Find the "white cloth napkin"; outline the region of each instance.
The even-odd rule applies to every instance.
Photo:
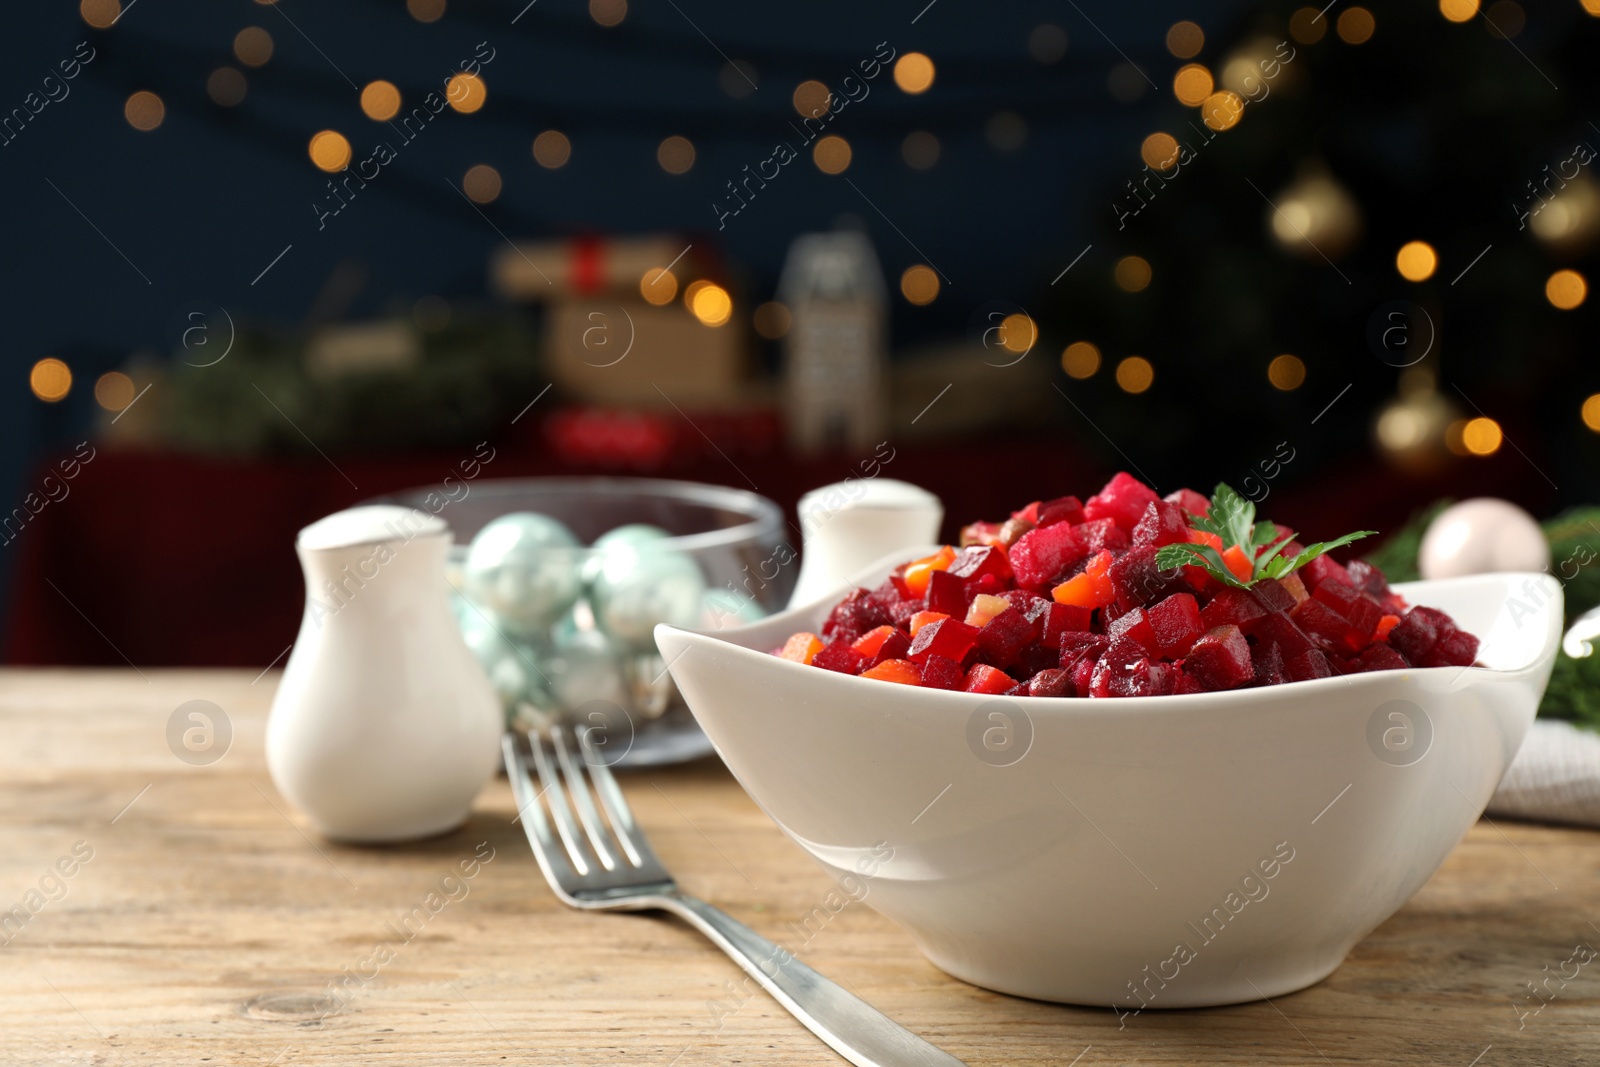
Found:
[[[1535,719],[1520,750],[1487,808],[1490,815],[1600,827],[1600,733],[1575,727],[1563,720]]]

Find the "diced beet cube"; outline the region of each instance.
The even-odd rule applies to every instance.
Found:
[[[964,584],[971,585],[981,577],[990,576],[999,580],[1002,586],[1013,578],[1013,573],[1004,547],[984,545],[980,546],[970,546],[961,550],[946,572],[961,578]]]
[[[1357,633],[1344,617],[1321,600],[1314,598],[1308,598],[1293,609],[1288,615],[1296,626],[1324,650],[1351,652],[1359,651],[1367,642],[1364,636]]]
[[[1388,634],[1387,642],[1414,664],[1421,665],[1438,642],[1441,635],[1440,620],[1443,614],[1424,607],[1416,607],[1407,612]]]
[[[1420,665],[1425,667],[1446,666],[1471,666],[1475,661],[1479,643],[1478,639],[1472,635],[1459,630],[1442,635],[1434,647]]]
[[[1187,542],[1191,527],[1181,508],[1177,505],[1163,501],[1155,501],[1150,504],[1131,532],[1131,544],[1136,547],[1141,546],[1161,547],[1170,544]]]
[[[1411,666],[1400,653],[1385,643],[1376,642],[1363,651],[1357,662],[1359,669],[1364,672],[1382,670],[1405,669]]]
[[[1373,635],[1383,615],[1382,609],[1368,596],[1363,593],[1351,604],[1346,616],[1349,620],[1353,629],[1369,638]]]
[[[990,694],[998,694],[1006,692],[1015,684],[1014,680],[997,668],[980,663],[973,665],[967,673],[962,686],[962,691]]]
[[[1175,689],[1178,671],[1172,665],[1151,662],[1148,658],[1121,656],[1115,646],[1101,660],[1091,678],[1089,696],[1094,697],[1123,697],[1168,695]]]
[[[1086,555],[1091,556],[1101,551],[1122,552],[1130,546],[1129,534],[1116,524],[1112,518],[1087,521],[1076,528],[1075,532]]]
[[[1069,632],[1080,632],[1088,630],[1092,619],[1092,610],[1084,607],[1050,602],[1041,609],[1038,618],[1042,625],[1039,641],[1048,645],[1058,646],[1062,635]]]
[[[1186,666],[1179,668],[1173,692],[1176,696],[1204,692],[1208,691],[1203,684],[1187,671]]]
[[[1286,680],[1283,657],[1277,644],[1269,642],[1254,646],[1252,653],[1254,685],[1265,686],[1279,684]]]
[[[1354,589],[1348,570],[1325,554],[1315,558],[1298,571],[1306,585],[1314,590],[1328,580],[1336,580]]]
[[[1059,649],[1040,643],[1034,643],[1025,648],[1014,663],[1008,669],[1008,673],[1017,678],[1029,678],[1043,670],[1056,668],[1061,666]]]
[[[821,630],[822,637],[842,639],[846,644],[869,630],[889,622],[890,617],[879,602],[864,587],[853,590],[832,609]]]
[[[1067,577],[1070,566],[1087,555],[1069,523],[1060,523],[1053,526],[1035,529],[1023,535],[1011,549],[1009,556],[1017,585],[1032,592],[1045,593]]]
[[[1097,661],[1110,649],[1111,639],[1110,635],[1081,632],[1068,632],[1061,635],[1059,642],[1060,662],[1064,667],[1084,658]]]
[[[1034,501],[1023,508],[1011,514],[1011,519],[1026,522],[1031,526],[1038,525],[1038,513],[1042,501]]]
[[[1099,661],[1095,656],[1084,655],[1070,663],[1065,669],[1069,670],[1073,689],[1073,694],[1080,697],[1090,696],[1093,674],[1097,667]],[[1064,657],[1063,662],[1067,662]]]
[[[1340,578],[1329,576],[1313,586],[1312,596],[1347,617],[1357,599],[1367,601],[1366,593]]]
[[[1006,583],[993,574],[985,574],[964,588],[964,597],[966,606],[970,607],[974,599],[980,595],[996,595],[1005,590]]]
[[[1029,614],[1029,606],[1038,603],[1051,603],[1050,598],[1021,589],[1013,589],[997,594],[1009,601],[1012,605],[1025,614]]]
[[[998,614],[978,631],[977,644],[981,654],[991,665],[1005,668],[1015,661],[1025,647],[1037,640],[1040,630],[1038,624],[1013,607]]]
[[[1084,514],[1088,521],[1111,518],[1125,531],[1132,531],[1149,504],[1159,499],[1152,489],[1126,472],[1118,472],[1099,493],[1084,504]]]
[[[853,649],[848,640],[840,638],[835,640],[818,652],[811,661],[813,665],[829,670],[851,675],[858,674],[869,665],[870,658]]]
[[[1181,488],[1163,498],[1167,502],[1176,504],[1183,509],[1186,513],[1204,516],[1209,514],[1210,502],[1205,496],[1191,489]]]
[[[1067,697],[1073,695],[1073,690],[1070,671],[1058,668],[1044,670],[1033,676],[1029,682],[1029,695],[1039,697]]]
[[[869,599],[878,606],[888,616],[892,607],[902,599],[902,588],[892,577],[887,579],[870,593]]]
[[[1145,655],[1157,652],[1155,637],[1150,623],[1144,609],[1135,606],[1112,622],[1108,628],[1107,633],[1114,643],[1119,639],[1125,639],[1136,643]]]
[[[1194,642],[1205,630],[1198,605],[1194,597],[1187,593],[1177,593],[1168,597],[1146,610],[1146,615],[1154,640],[1154,650],[1165,658],[1174,659],[1185,656]]]
[[[1164,570],[1156,562],[1157,548],[1149,545],[1129,548],[1110,565],[1108,576],[1115,591],[1119,607],[1125,609],[1132,605],[1149,605],[1189,588],[1183,580],[1180,566]]]
[[[1332,676],[1334,672],[1325,653],[1314,649],[1289,659],[1285,665],[1286,673],[1291,681],[1301,681]]]
[[[907,658],[921,665],[929,656],[941,656],[951,659],[959,664],[976,645],[979,630],[955,618],[945,618],[923,625],[913,638]]]
[[[903,630],[897,629],[888,636],[871,659],[862,669],[867,669],[886,661],[906,658],[911,642],[911,637]]]
[[[1225,625],[1243,626],[1253,620],[1261,618],[1266,614],[1266,610],[1248,591],[1223,586],[1204,607],[1201,612],[1202,621],[1208,629]]]
[[[890,622],[894,625],[901,627],[906,627],[913,616],[925,609],[925,601],[920,598],[897,601],[890,609]]]
[[[951,690],[961,688],[965,680],[965,673],[958,662],[942,655],[928,654],[919,664],[922,676],[922,684],[927,687]]]
[[[1066,496],[1040,503],[1037,507],[1037,517],[1035,525],[1041,527],[1053,525],[1062,522],[1069,522],[1076,526],[1084,522],[1085,517],[1082,505],[1077,496]]]
[[[1008,696],[1029,696],[1029,685],[1028,681],[1023,681],[1018,683],[1006,691],[1003,695]]]
[[[1183,661],[1183,674],[1193,678],[1207,691],[1232,689],[1249,683],[1256,677],[1250,647],[1241,630],[1235,625],[1213,627],[1196,640]]]
[[[1376,566],[1364,560],[1355,560],[1344,566],[1352,584],[1364,590],[1375,597],[1381,597],[1389,593],[1389,587],[1383,572]]]
[[[1242,628],[1248,634],[1256,637],[1261,643],[1273,643],[1281,646],[1281,653],[1285,659],[1298,655],[1316,646],[1309,636],[1287,614],[1272,612]]]
[[[954,617],[964,617],[967,609],[967,601],[962,579],[948,571],[935,570],[930,573],[926,599],[926,610],[935,611]]]
[[[1264,579],[1254,584],[1248,592],[1269,612],[1289,612],[1299,603],[1282,581],[1271,579]]]

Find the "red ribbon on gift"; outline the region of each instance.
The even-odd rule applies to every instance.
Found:
[[[572,242],[571,283],[576,294],[587,296],[597,294],[602,289],[602,255],[600,238],[592,236],[579,236]]]

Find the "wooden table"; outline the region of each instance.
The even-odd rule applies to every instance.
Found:
[[[271,786],[263,761],[264,718],[277,677],[226,671],[0,671],[0,909],[23,906],[21,930],[1,928],[0,1055],[24,1064],[626,1064],[652,1065],[842,1063],[763,994],[748,994],[734,965],[689,929],[663,918],[575,913],[553,901],[526,847],[505,780],[487,786],[467,827],[445,837],[397,848],[343,848],[315,838]],[[1489,1067],[1600,1062],[1600,961],[1567,965],[1576,944],[1600,945],[1600,834],[1537,825],[1479,824],[1421,892],[1320,985],[1271,1004],[1141,1015],[1121,1030],[1112,1012],[1030,1002],[987,992],[947,977],[922,959],[899,928],[854,903],[830,919],[800,955],[910,1028],[972,1064],[1417,1064]],[[658,851],[683,882],[773,939],[798,947],[792,928],[832,885],[760,812],[715,762],[626,776],[623,785]],[[230,751],[210,766],[181,763],[165,740],[169,715],[188,699],[211,700],[227,712],[234,732]],[[459,863],[488,855],[471,880],[459,880]],[[393,946],[387,963],[375,963],[375,946]]]

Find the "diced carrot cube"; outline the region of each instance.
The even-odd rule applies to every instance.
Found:
[[[918,686],[922,684],[921,673],[916,665],[909,660],[899,659],[891,659],[879,664],[863,672],[859,677],[868,678],[908,685]]]
[[[1009,601],[1001,597],[985,594],[975,596],[964,620],[969,625],[980,628],[1011,606]]]
[[[906,566],[902,579],[914,597],[925,596],[932,572],[936,570],[947,570],[956,558],[956,552],[953,547],[946,545],[933,555],[914,561]]]
[[[1219,535],[1206,531],[1192,528],[1189,533],[1189,541],[1195,544],[1208,545],[1221,554],[1223,550],[1222,540]]]
[[[1254,577],[1254,562],[1239,546],[1233,545],[1222,552],[1222,560],[1234,577],[1243,582],[1250,582]]]
[[[857,638],[851,645],[854,650],[869,657],[875,657],[887,639],[896,632],[896,627],[889,625],[882,625],[871,630]]]
[[[789,637],[779,653],[781,658],[804,664],[810,664],[815,657],[823,648],[824,644],[815,634],[807,632],[798,632]]]
[[[1401,621],[1400,616],[1389,614],[1381,616],[1373,635],[1374,640],[1386,640],[1390,632]]]
[[[911,635],[915,636],[922,627],[927,625],[951,617],[947,614],[935,611],[921,611],[910,617],[908,629]]]
[[[1108,551],[1102,550],[1093,557],[1083,572],[1054,587],[1052,597],[1057,603],[1092,609],[1104,606],[1116,598],[1113,584],[1107,575],[1114,556]]]

